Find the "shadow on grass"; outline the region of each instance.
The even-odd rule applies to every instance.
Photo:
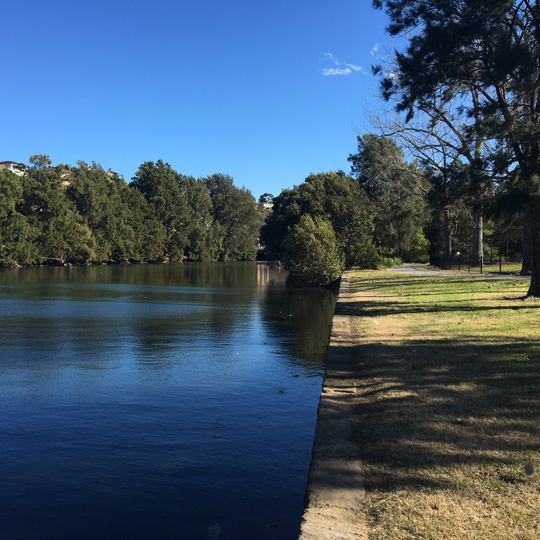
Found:
[[[474,312],[479,313],[489,311],[514,311],[522,309],[540,309],[540,303],[532,304],[531,303],[520,305],[503,305],[496,308],[489,306],[480,306],[471,304],[470,306],[461,305],[457,305],[452,301],[441,301],[435,305],[431,304],[409,303],[404,303],[397,301],[385,301],[380,299],[372,302],[365,300],[362,302],[364,311],[358,311],[358,305],[354,303],[342,302],[340,309],[344,315],[363,317],[380,317],[394,313],[405,314],[422,314],[450,312]],[[513,297],[506,300],[520,300],[521,298]]]
[[[425,488],[459,489],[461,480],[452,473],[464,465],[479,465],[500,469],[497,482],[524,482],[523,464],[533,456],[540,459],[540,351],[536,341],[500,345],[506,336],[499,336],[496,344],[480,346],[467,338],[450,344],[447,340],[411,340],[406,346],[398,344],[368,344],[347,349],[356,366],[360,362],[357,374],[358,391],[356,396],[346,395],[336,397],[335,406],[339,408],[339,399],[353,405],[357,421],[352,440],[359,447],[366,466],[364,481],[367,489],[392,490],[405,486],[413,490]],[[341,373],[337,370],[332,376],[339,379]],[[435,467],[444,473],[432,474]],[[351,376],[343,370],[343,377]]]
[[[481,276],[472,278],[458,275],[442,276],[412,276],[402,277],[397,274],[390,275],[385,278],[367,278],[362,275],[362,281],[358,283],[357,290],[365,291],[370,290],[379,292],[389,288],[394,289],[402,287],[419,286],[424,286],[430,282],[435,288],[439,285],[473,286],[474,287],[480,286],[493,287],[495,283],[504,283],[509,286],[521,285],[527,287],[529,282],[523,279],[509,280],[499,280],[494,276]]]

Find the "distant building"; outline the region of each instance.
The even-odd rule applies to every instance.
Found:
[[[0,170],[5,169],[7,169],[11,171],[19,176],[21,176],[25,173],[20,169],[21,164],[16,162],[10,161],[3,161],[1,162],[0,163]]]
[[[66,178],[68,178],[74,174],[70,171],[66,169],[61,169],[60,174],[62,179],[62,185],[67,186],[71,185],[71,182]],[[49,166],[48,165],[47,170],[50,173],[55,173],[57,169],[55,168],[57,167]]]
[[[73,174],[70,170],[66,169],[62,169],[60,172],[61,177],[64,178],[71,176]],[[57,168],[52,166],[48,166],[50,167],[47,167],[47,172],[51,173],[55,173],[57,172]]]

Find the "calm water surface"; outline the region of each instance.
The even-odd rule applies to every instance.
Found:
[[[226,540],[293,539],[298,536],[325,356],[335,298],[330,292],[285,287],[285,273],[252,263],[222,264],[217,263],[1,270],[0,280],[0,537],[8,539],[179,539]]]

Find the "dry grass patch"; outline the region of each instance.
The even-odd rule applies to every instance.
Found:
[[[358,392],[362,395],[357,411],[360,420],[355,439],[362,449],[371,539],[494,539],[527,540],[540,539],[540,320],[540,302],[522,302],[527,283],[479,281],[450,278],[419,278],[380,272],[360,272],[351,277],[358,292],[349,309],[358,338],[354,353],[362,364],[358,377]]]

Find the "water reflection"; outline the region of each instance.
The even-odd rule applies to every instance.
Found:
[[[302,507],[325,352],[335,297],[327,291],[286,288],[286,271],[254,263],[193,264],[15,269],[0,271],[0,398],[4,404],[0,429],[0,519],[5,537],[36,538],[82,537],[117,538],[204,538],[209,526],[218,523],[222,540],[238,538],[250,530],[249,538],[296,538]]]

